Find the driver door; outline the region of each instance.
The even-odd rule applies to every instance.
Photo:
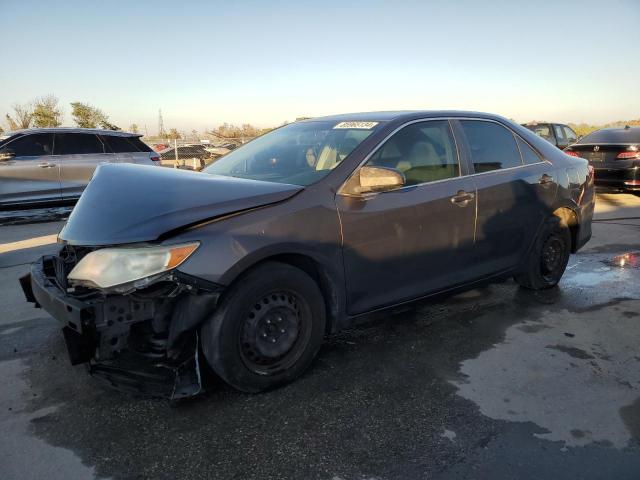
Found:
[[[447,120],[435,120],[411,124],[399,131],[374,152],[366,165],[391,168],[404,172],[406,186],[390,191],[360,195],[337,194],[336,201],[343,229],[343,251],[349,314],[356,314],[413,299],[466,282],[473,278],[474,273],[469,264],[473,253],[476,205],[474,184],[471,178],[464,176],[466,169],[461,167],[451,127]]]
[[[35,134],[28,134],[11,141],[0,149],[0,204],[12,204],[61,200],[60,187],[59,166],[52,156],[53,134],[49,133],[37,133]]]

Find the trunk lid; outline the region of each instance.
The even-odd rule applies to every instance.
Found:
[[[300,186],[226,177],[175,169],[127,164],[103,164],[98,168],[74,209],[59,236],[61,240],[72,245],[95,246],[154,241],[167,232],[225,215],[286,200],[302,190]]]

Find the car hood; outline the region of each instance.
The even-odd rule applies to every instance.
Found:
[[[153,241],[168,232],[222,216],[286,200],[301,191],[303,187],[292,185],[234,178],[154,166],[142,166],[130,164],[104,164],[99,166],[75,207],[59,236],[60,240],[75,245],[94,246]]]

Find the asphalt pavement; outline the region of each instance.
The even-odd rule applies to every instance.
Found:
[[[2,220],[0,230],[0,479],[72,479],[97,478],[132,479],[421,479],[640,479],[640,197],[622,194],[599,194],[593,239],[573,257],[559,287],[543,292],[524,291],[509,281],[383,317],[328,338],[310,371],[292,385],[259,395],[240,394],[218,382],[203,396],[171,407],[166,401],[137,397],[110,390],[87,375],[83,367],[70,367],[58,325],[44,312],[27,305],[16,280],[40,254],[56,251],[55,235],[61,227],[66,211],[12,214]]]

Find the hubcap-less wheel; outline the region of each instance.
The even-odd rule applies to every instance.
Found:
[[[542,276],[546,279],[553,279],[558,274],[563,262],[565,251],[565,245],[563,240],[552,234],[545,242],[542,249],[541,264]]]
[[[293,292],[285,291],[277,291],[264,296],[251,307],[243,323],[240,335],[240,350],[243,361],[247,367],[256,373],[268,375],[287,369],[296,362],[302,353],[310,337],[311,325],[311,320],[306,303]]]

